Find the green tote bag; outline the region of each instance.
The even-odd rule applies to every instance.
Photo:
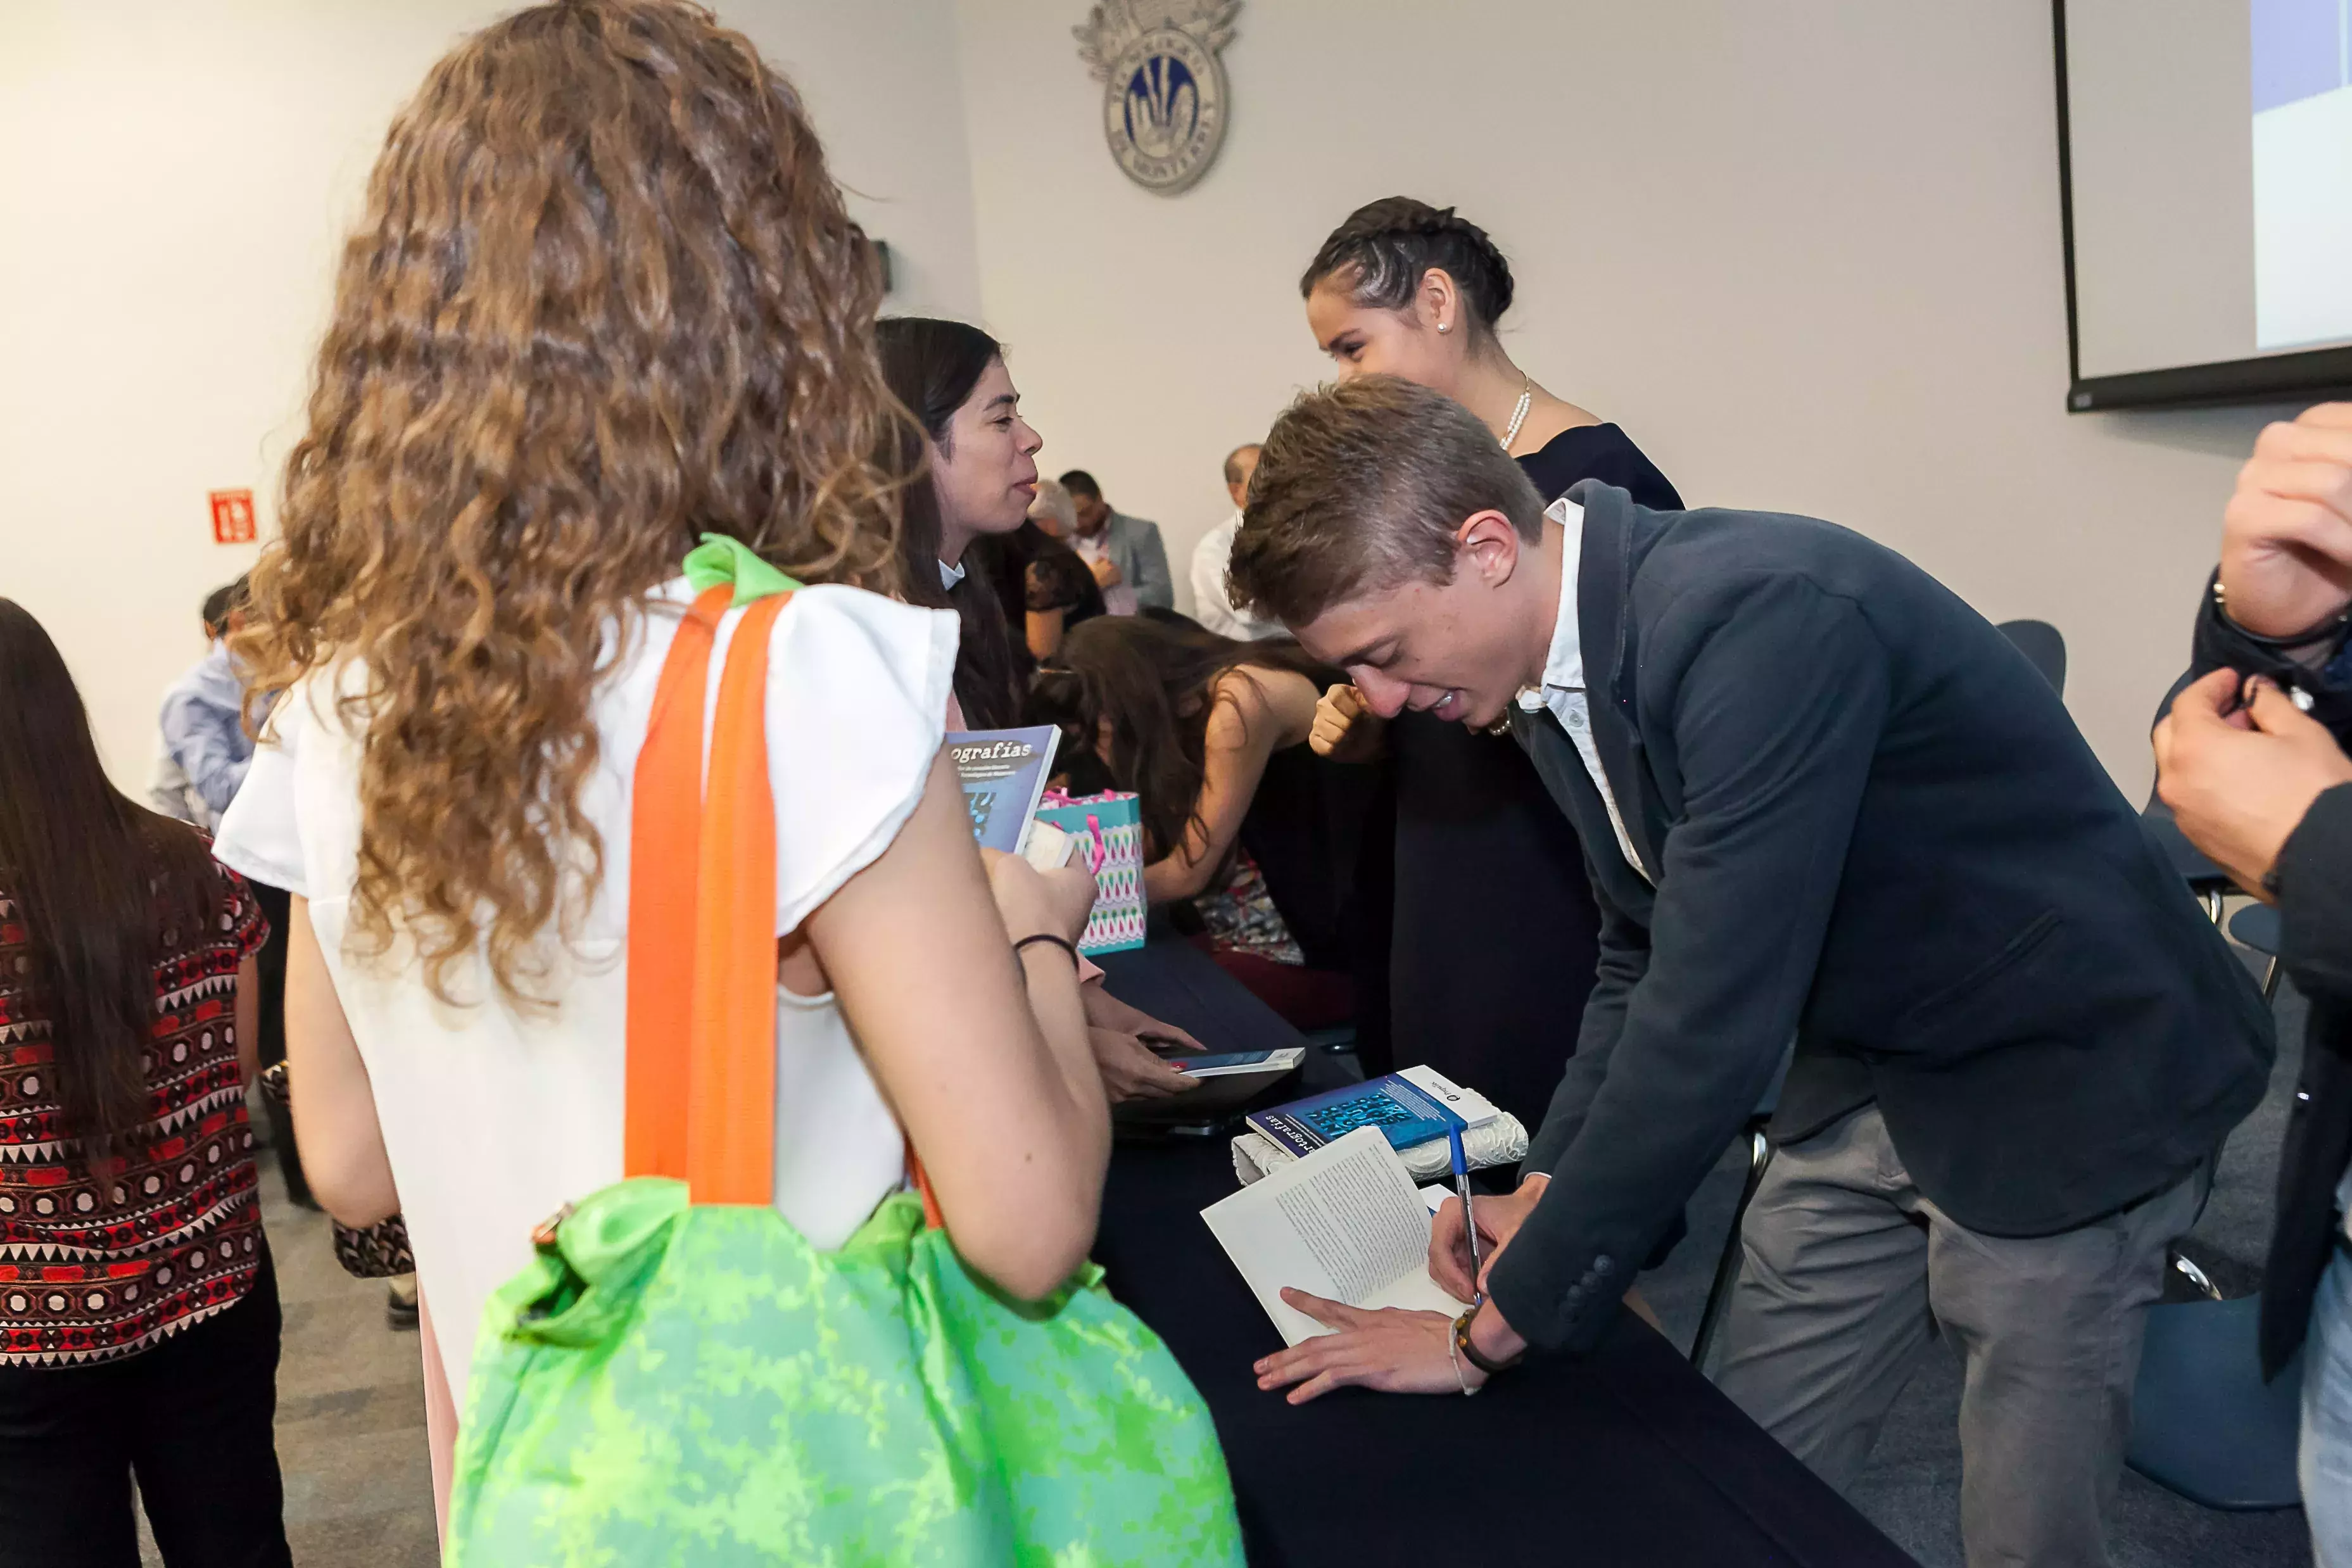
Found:
[[[1243,1559],[1228,1476],[1201,1396],[1157,1336],[1108,1296],[1091,1264],[1040,1304],[1007,1300],[963,1264],[923,1194],[894,1194],[838,1251],[815,1249],[773,1208],[774,838],[761,721],[769,631],[793,584],[728,541],[688,558],[699,595],[666,663],[635,785],[628,991],[627,1179],[586,1197],[539,1230],[533,1263],[494,1294],[484,1314],[455,1466],[448,1550],[451,1568],[719,1568],[722,1565],[1239,1564]],[[704,788],[702,700],[719,616],[756,598],[730,643]]]

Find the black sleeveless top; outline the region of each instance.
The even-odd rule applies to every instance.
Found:
[[[1576,1044],[1583,1006],[1596,978],[1599,919],[1576,834],[1514,742],[1409,711],[1391,722],[1387,737],[1396,800],[1389,1025],[1397,1062],[1423,1062],[1482,1093],[1536,1130]],[[1517,460],[1548,504],[1581,479],[1593,479],[1626,490],[1643,507],[1683,510],[1675,488],[1617,425],[1572,427]]]
[[[1612,423],[1566,429],[1538,450],[1516,459],[1548,505],[1576,483],[1591,479],[1628,492],[1636,504],[1654,510],[1681,510],[1685,506],[1675,488],[1616,424]]]

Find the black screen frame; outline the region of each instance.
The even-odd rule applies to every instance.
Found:
[[[2068,345],[2068,412],[2084,413],[2134,408],[2205,406],[2283,401],[2299,396],[2352,392],[2352,345],[2085,378],[2081,373],[2073,212],[2065,0],[2052,0],[2058,163]]]

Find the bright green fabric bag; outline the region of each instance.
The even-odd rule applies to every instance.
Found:
[[[637,937],[679,911],[633,875],[628,1179],[596,1193],[540,1231],[533,1263],[493,1296],[483,1317],[455,1464],[448,1561],[452,1568],[709,1568],[738,1564],[972,1565],[1241,1564],[1231,1485],[1205,1405],[1162,1342],[1106,1292],[1092,1264],[1044,1303],[1011,1301],[966,1268],[916,1193],[894,1194],[838,1252],[813,1248],[767,1201],[772,1180],[773,853],[772,812],[733,809],[768,797],[760,717],[767,631],[780,598],[756,605],[730,641],[701,827],[683,846],[701,872],[670,953],[640,958]],[[704,594],[673,648],[638,773],[633,863],[679,852],[648,817],[700,772],[701,698],[713,626],[749,574]],[[677,1008],[678,974],[657,972],[664,958],[691,973],[692,1006]],[[765,996],[744,978],[765,947]],[[655,1015],[667,1009],[671,1043],[655,1045]],[[762,884],[755,822],[769,821]]]

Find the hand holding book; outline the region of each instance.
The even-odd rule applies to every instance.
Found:
[[[1136,1100],[1164,1100],[1196,1089],[1200,1081],[1165,1062],[1132,1034],[1092,1025],[1088,1036],[1109,1099],[1114,1105]]]
[[[1442,1311],[1358,1309],[1287,1287],[1281,1292],[1282,1301],[1332,1331],[1261,1359],[1254,1364],[1260,1390],[1272,1391],[1292,1384],[1286,1402],[1298,1405],[1342,1386],[1358,1385],[1381,1392],[1454,1394],[1475,1391],[1486,1375],[1474,1366],[1456,1372],[1457,1363],[1448,1351],[1454,1318]]]
[[[998,910],[1013,942],[1034,934],[1048,933],[1072,942],[1083,931],[1092,908],[1094,879],[1083,872],[1071,869],[1039,871],[1018,856],[983,847],[982,855]]]

